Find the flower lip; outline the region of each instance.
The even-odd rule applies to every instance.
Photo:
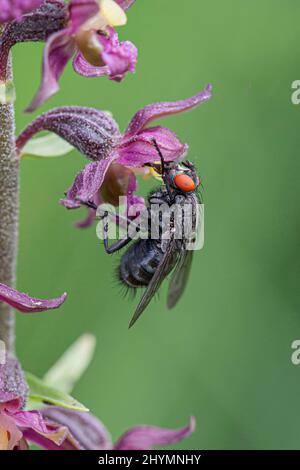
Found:
[[[77,37],[77,45],[80,51],[75,57],[73,64],[74,70],[79,74],[86,77],[98,77],[107,75],[109,79],[119,82],[123,80],[128,72],[134,73],[136,67],[138,52],[134,44],[129,41],[120,42],[117,33],[112,27],[108,26],[105,32],[101,31],[96,33],[91,31],[84,31],[79,33]]]

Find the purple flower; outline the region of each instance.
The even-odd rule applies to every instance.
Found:
[[[188,150],[188,146],[182,143],[172,131],[162,126],[146,127],[153,121],[165,116],[186,111],[208,100],[211,96],[212,85],[208,85],[204,90],[192,97],[182,101],[157,103],[146,106],[135,114],[125,132],[121,134],[117,124],[110,114],[93,109],[76,107],[58,108],[45,113],[32,122],[21,134],[16,143],[18,152],[32,136],[40,131],[47,130],[57,134],[66,140],[84,154],[92,161],[77,175],[72,186],[68,191],[65,198],[61,202],[67,209],[75,209],[80,207],[82,202],[94,202],[98,205],[102,201],[118,206],[119,196],[127,196],[128,205],[144,202],[134,194],[137,188],[136,174],[150,172],[144,166],[159,160],[153,141],[155,139],[161,150],[166,161],[176,161],[182,159]],[[88,218],[79,225],[86,228],[93,221],[95,212],[90,211]]]
[[[0,0],[0,23],[6,23],[20,18],[23,14],[27,13],[41,5],[43,2],[43,0]]]
[[[67,428],[70,432],[76,442],[78,447],[82,450],[147,450],[151,449],[155,446],[164,446],[174,444],[190,435],[195,429],[195,419],[191,418],[187,426],[176,430],[166,429],[149,426],[140,426],[132,428],[123,434],[114,445],[109,433],[103,424],[95,417],[87,413],[78,412],[57,407],[49,407],[41,411],[44,419],[46,419],[48,424],[54,423]],[[44,443],[37,437],[36,443],[41,445]]]
[[[0,365],[0,450],[28,450],[28,443],[34,443],[45,449],[54,450],[147,450],[155,446],[163,446],[173,444],[190,435],[195,430],[195,421],[192,417],[187,426],[176,430],[165,429],[149,426],[134,427],[121,436],[117,442],[113,444],[110,435],[102,423],[95,417],[87,413],[72,410],[56,406],[51,406],[38,410],[24,410],[28,394],[28,386],[25,380],[23,372],[18,361],[11,356],[7,354],[5,364]]]
[[[69,17],[66,27],[50,36],[45,47],[43,64],[42,81],[39,91],[27,111],[34,110],[59,89],[58,81],[69,60],[74,56],[74,68],[77,73],[88,77],[107,76],[112,80],[119,81],[123,79],[127,72],[134,72],[137,59],[137,48],[129,41],[119,43],[118,36],[113,27],[126,24],[127,19],[124,11],[132,5],[133,1],[119,0],[70,0],[68,7]]]
[[[25,411],[24,408],[26,401],[28,389],[22,370],[17,360],[7,355],[5,364],[0,366],[0,450],[24,450],[28,448],[27,441],[36,442],[40,437],[44,448],[49,449],[55,448],[70,449],[79,449],[79,446],[67,428],[44,418],[40,411]]]
[[[63,304],[66,299],[67,295],[66,293],[59,297],[54,299],[44,300],[32,297],[30,297],[26,294],[20,292],[10,287],[0,283],[0,301],[4,302],[10,305],[21,312],[26,313],[34,313],[59,308]]]

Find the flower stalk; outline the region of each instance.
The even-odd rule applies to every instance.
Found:
[[[18,240],[19,189],[19,166],[15,150],[15,125],[14,106],[12,103],[4,104],[0,104],[0,282],[14,288],[16,280],[16,264]],[[15,322],[14,313],[12,307],[6,303],[0,301],[0,338],[5,344],[7,351],[13,353],[15,340]],[[7,82],[12,80],[12,62],[10,57],[8,63],[5,80]],[[0,38],[2,32],[0,28]]]

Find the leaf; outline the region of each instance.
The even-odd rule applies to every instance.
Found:
[[[14,84],[11,80],[6,82],[0,81],[0,103],[1,105],[5,105],[14,103],[16,96]]]
[[[50,406],[37,399],[33,399],[29,397],[27,397],[25,410],[28,411],[36,410],[40,410],[44,408]]]
[[[69,395],[53,387],[46,384],[40,379],[34,376],[33,374],[26,372],[25,374],[26,378],[29,388],[29,406],[33,406],[35,410],[36,409],[49,404],[54,405],[73,410],[86,412],[90,410]]]
[[[96,339],[94,335],[90,334],[84,334],[75,341],[66,351],[61,357],[50,369],[46,374],[42,380],[49,386],[54,386],[63,392],[70,393],[75,385],[87,368],[91,361],[93,356],[96,344]]]
[[[22,150],[21,155],[22,158],[28,158],[32,159],[41,158],[49,158],[58,157],[66,155],[72,151],[74,147],[57,135],[53,133],[49,133],[41,137],[35,138],[28,141]]]

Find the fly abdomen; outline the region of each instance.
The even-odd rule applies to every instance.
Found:
[[[148,285],[162,258],[163,253],[157,242],[153,240],[147,239],[146,240],[140,239],[133,244],[124,254],[121,259],[119,269],[120,280],[131,288],[144,287]]]

